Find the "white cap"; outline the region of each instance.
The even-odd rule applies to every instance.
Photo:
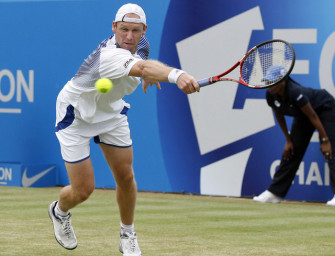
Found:
[[[135,4],[128,3],[120,7],[115,17],[115,22],[124,21],[124,22],[143,23],[145,26],[146,24],[146,16],[143,9],[139,6]],[[131,18],[123,17],[127,14],[130,14],[128,13],[133,13],[139,16],[141,18]]]

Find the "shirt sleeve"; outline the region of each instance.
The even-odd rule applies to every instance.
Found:
[[[128,75],[131,69],[135,63],[141,60],[140,58],[134,56],[127,50],[119,48],[112,48],[106,47],[101,51],[100,60],[100,64],[99,69],[100,77],[104,77],[112,79],[117,79]]]
[[[300,108],[304,106],[309,102],[309,98],[302,92],[301,88],[297,87],[291,91],[291,96],[294,103]]]

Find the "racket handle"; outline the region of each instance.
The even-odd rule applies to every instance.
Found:
[[[210,78],[207,78],[199,80],[196,82],[198,83],[200,87],[206,86],[210,84]]]

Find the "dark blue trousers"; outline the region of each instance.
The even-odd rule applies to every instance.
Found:
[[[290,132],[294,148],[294,154],[292,158],[288,160],[281,159],[280,165],[274,176],[273,183],[269,186],[268,190],[276,195],[281,197],[285,197],[288,192],[294,178],[308,146],[311,138],[315,130],[314,126],[310,122],[307,118],[303,119],[294,118]],[[332,146],[332,159],[328,161],[330,172],[330,185],[334,194],[335,194],[335,107],[322,110],[317,113],[323,125]]]

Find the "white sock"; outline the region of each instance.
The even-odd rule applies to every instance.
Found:
[[[64,217],[68,215],[69,211],[65,212],[60,209],[59,206],[59,204],[58,201],[56,206],[55,209],[56,216],[57,215]]]
[[[134,232],[134,224],[130,225],[126,225],[121,222],[120,221],[121,230],[121,234],[124,234],[125,232],[132,233]]]

